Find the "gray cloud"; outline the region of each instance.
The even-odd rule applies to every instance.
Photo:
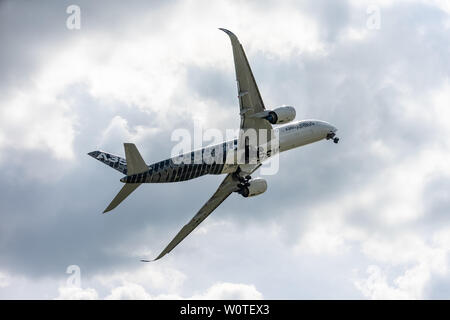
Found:
[[[112,97],[108,100],[94,93],[90,82],[72,83],[57,93],[74,115],[73,159],[58,159],[46,149],[13,147],[2,148],[3,182],[1,186],[0,271],[11,275],[13,284],[0,289],[0,298],[21,297],[13,278],[23,276],[33,282],[51,280],[40,288],[29,285],[28,297],[42,297],[47,289],[55,298],[57,283],[66,279],[65,268],[72,263],[80,266],[87,286],[95,286],[101,298],[108,295],[110,287],[97,283],[96,277],[121,272],[137,272],[143,268],[153,275],[161,267],[187,275],[177,294],[186,297],[205,290],[217,282],[253,284],[265,298],[364,298],[352,280],[365,276],[366,269],[373,264],[384,266],[391,279],[400,276],[411,266],[423,260],[419,249],[405,265],[397,261],[381,261],[369,242],[374,235],[387,239],[412,233],[432,248],[430,237],[448,224],[448,175],[437,173],[421,183],[423,188],[417,201],[424,207],[422,217],[391,225],[381,216],[385,203],[363,204],[364,189],[375,199],[390,200],[378,187],[380,177],[386,177],[386,189],[394,178],[390,168],[419,157],[433,142],[446,140],[441,126],[435,128],[435,116],[421,117],[421,113],[432,112],[434,102],[430,98],[449,78],[448,13],[418,1],[381,7],[382,23],[379,31],[367,31],[365,27],[366,9],[347,2],[331,4],[322,1],[285,8],[301,12],[319,24],[318,38],[327,53],[294,50],[287,56],[272,56],[245,43],[251,64],[266,105],[292,104],[297,107],[297,118],[320,118],[335,124],[342,139],[339,145],[322,142],[282,154],[280,173],[268,177],[269,191],[257,198],[245,199],[233,194],[202,226],[204,231],[193,234],[159,265],[139,265],[138,260],[142,254],[156,255],[215,190],[222,178],[210,176],[184,183],[143,185],[112,214],[100,214],[121,186],[120,175],[87,156],[87,152],[99,148],[122,154],[122,139],[133,136],[148,163],[167,158],[173,145],[170,139],[172,129],[183,127],[192,130],[192,114],[199,105],[184,107],[193,97],[218,111],[208,119],[212,123],[238,126],[237,105],[233,69],[226,73],[216,65],[206,66],[190,61],[179,72],[180,86],[167,103],[180,104],[180,111],[170,115],[170,124],[160,122],[167,106],[147,108]],[[143,35],[170,31],[170,24],[179,17],[181,3],[135,1],[125,7],[121,2],[95,3],[82,1],[82,29],[78,34],[65,29],[65,9],[69,2],[20,3],[9,1],[0,3],[0,41],[6,45],[0,54],[0,90],[2,103],[16,91],[27,93],[35,77],[57,50],[85,37],[109,38],[114,33],[120,42],[150,14],[155,20],[153,30],[140,30]],[[328,251],[308,252],[305,238],[316,229],[316,217],[322,217],[328,235],[337,237]],[[442,275],[433,275],[423,292],[428,298],[446,298],[449,285],[440,281]],[[114,126],[105,138],[104,133],[116,117],[126,120],[127,127]],[[144,287],[152,296],[168,293],[152,283]],[[353,40],[346,35],[350,27],[366,33],[361,39]],[[216,37],[227,44],[227,56],[232,59],[228,40],[218,32]],[[412,167],[411,176],[424,169],[418,165]],[[411,108],[410,103],[423,104],[423,109]],[[352,207],[344,199],[355,199]],[[156,129],[141,133],[139,128]],[[192,21],[192,25],[201,26],[201,21]],[[405,191],[413,187],[405,181]],[[292,30],[293,37],[302,30]]]

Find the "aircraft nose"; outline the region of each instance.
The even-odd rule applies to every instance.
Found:
[[[338,129],[334,126],[329,123],[325,122],[324,125],[324,129],[328,132],[330,132],[335,133]]]

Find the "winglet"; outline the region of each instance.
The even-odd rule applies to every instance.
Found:
[[[229,35],[234,35],[232,32],[227,29],[223,28],[219,28],[217,29],[221,30]]]
[[[230,38],[230,39],[235,40],[237,40],[237,36],[232,32],[227,29],[223,28],[217,28],[220,30],[226,33]]]
[[[148,263],[149,262],[153,262],[158,260],[163,257],[166,253],[162,254],[161,254],[156,258],[152,260],[142,259],[141,258],[140,262]]]
[[[152,260],[142,259],[140,259],[140,263],[141,262],[147,263],[156,261],[160,259],[163,255],[161,255],[156,258]]]

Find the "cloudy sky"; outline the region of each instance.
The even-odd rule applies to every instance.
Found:
[[[3,168],[0,189],[0,299],[20,298],[61,299],[194,298],[311,299],[450,298],[450,109],[450,6],[446,0],[422,1],[202,1],[166,1],[1,1],[0,11],[0,163]],[[323,141],[281,154],[279,174],[266,177],[269,191],[250,200],[233,193],[206,221],[171,253],[155,263],[141,264],[139,258],[154,258],[211,195],[224,177],[208,176],[182,183],[143,185],[108,216],[100,214],[119,190],[121,174],[85,155],[96,148],[123,155],[123,142],[135,142],[148,164],[167,158],[176,142],[171,141],[171,133],[178,128],[193,130],[195,120],[207,128],[232,129],[240,125],[230,39],[216,28],[225,27],[236,33],[244,46],[266,106],[295,105],[298,119],[319,118],[339,127],[340,144]],[[80,29],[67,29],[67,6],[77,4],[82,12]]]

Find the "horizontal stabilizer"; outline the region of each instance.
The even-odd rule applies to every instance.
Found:
[[[119,156],[105,152],[106,151],[96,150],[98,151],[93,151],[88,153],[88,155],[109,166],[126,175],[127,173],[127,163],[125,159]]]
[[[105,213],[112,210],[117,207],[120,203],[138,187],[142,184],[140,183],[133,183],[135,184],[126,183],[122,188],[116,196],[109,205],[104,211],[103,213]]]

